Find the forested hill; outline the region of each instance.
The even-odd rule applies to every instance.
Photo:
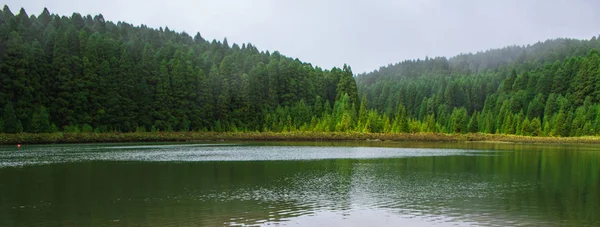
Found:
[[[399,113],[409,121],[401,131],[429,131],[455,133],[474,132],[532,135],[567,136],[596,135],[600,134],[600,62],[600,40],[594,37],[589,40],[561,39],[550,40],[527,46],[514,46],[472,54],[463,54],[449,59],[443,58],[427,58],[423,60],[406,61],[385,67],[370,73],[358,75],[357,80],[359,91],[368,101],[368,106],[391,118]]]
[[[69,17],[52,14],[46,9],[37,16],[29,15],[22,9],[15,16],[6,5],[0,13],[0,133],[39,132],[228,131],[304,131],[381,132],[385,133],[418,132],[462,133],[475,132],[528,135],[565,136],[600,135],[600,40],[593,38],[589,40],[557,39],[526,46],[514,46],[472,54],[464,54],[451,58],[431,58],[401,62],[355,78],[349,66],[327,70],[279,54],[260,51],[251,44],[230,44],[226,41],[207,41],[199,33],[193,36],[165,29],[105,21],[102,15],[85,16],[75,13]]]
[[[316,128],[318,123],[326,130],[334,129],[337,122],[321,120],[331,118],[335,111],[340,116],[358,103],[357,89],[350,66],[325,70],[275,52],[262,52],[250,44],[230,44],[226,41],[207,41],[198,33],[194,37],[165,28],[156,29],[145,26],[136,26],[123,22],[113,23],[104,19],[102,15],[85,16],[75,13],[69,17],[52,14],[46,9],[37,16],[27,14],[23,8],[16,15],[6,5],[0,13],[0,114],[0,133],[61,131],[74,132],[186,131],[191,130],[233,131],[239,130],[276,131]]]

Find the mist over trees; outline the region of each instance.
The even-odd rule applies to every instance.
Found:
[[[526,46],[513,46],[471,54],[462,54],[448,59],[440,57],[406,61],[386,66],[372,72],[354,76],[350,66],[325,70],[275,52],[261,51],[251,44],[229,44],[227,39],[207,41],[198,33],[192,36],[165,28],[158,29],[118,22],[105,21],[102,15],[91,16],[74,13],[69,17],[52,14],[46,9],[39,15],[28,15],[22,8],[16,15],[6,5],[0,14],[0,133],[82,132],[211,131],[289,131],[407,133],[425,132],[456,133],[476,132],[538,136],[569,136],[600,135],[600,40],[555,39]]]
[[[398,109],[406,110],[406,116],[413,126],[407,132],[425,131],[430,132],[457,133],[476,132],[527,135],[532,136],[579,136],[600,134],[600,44],[600,40],[594,37],[590,40],[556,39],[527,46],[514,46],[472,54],[463,54],[449,59],[443,58],[427,58],[423,60],[406,61],[381,68],[373,72],[358,75],[357,82],[360,94],[369,101],[368,107],[386,116],[394,117]]]

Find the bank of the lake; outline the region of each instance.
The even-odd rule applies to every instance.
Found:
[[[566,144],[578,143],[595,144],[600,144],[600,137],[595,136],[579,137],[539,137],[475,133],[467,134],[416,133],[369,133],[347,132],[282,132],[278,133],[270,132],[136,132],[132,133],[38,133],[0,134],[0,144],[15,144],[19,143],[28,144],[80,143],[115,142],[126,142],[191,141],[361,141],[404,141],[427,142],[494,142],[529,143]]]

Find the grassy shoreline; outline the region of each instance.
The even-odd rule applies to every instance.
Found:
[[[403,133],[399,134],[385,133],[332,132],[284,132],[280,133],[266,132],[146,132],[144,133],[134,132],[132,133],[44,133],[40,134],[30,133],[8,134],[0,134],[0,144],[4,145],[21,143],[26,144],[84,143],[123,142],[156,142],[161,141],[165,142],[172,141],[250,141],[367,141],[403,141],[426,142],[500,142],[523,143],[571,144],[577,143],[594,144],[600,144],[600,137],[595,136],[581,137],[537,137],[510,135],[484,134],[452,134],[430,133]]]

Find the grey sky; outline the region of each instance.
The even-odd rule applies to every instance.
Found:
[[[439,56],[453,56],[460,53],[473,52],[515,44],[531,44],[551,38],[563,37],[588,39],[600,33],[600,1],[596,0],[403,0],[384,0],[354,1],[334,0],[330,1],[308,0],[215,0],[211,1],[157,0],[7,0],[6,3],[16,15],[22,6],[30,14],[38,15],[45,6],[53,13],[70,16],[74,12],[94,15],[102,13],[105,19],[113,21],[124,21],[136,25],[145,24],[151,27],[168,27],[179,32],[184,31],[192,35],[199,31],[204,38],[222,40],[225,36],[230,43],[251,43],[262,50],[277,50],[285,55],[326,68],[349,64],[355,73],[375,70],[381,66],[409,59]]]

